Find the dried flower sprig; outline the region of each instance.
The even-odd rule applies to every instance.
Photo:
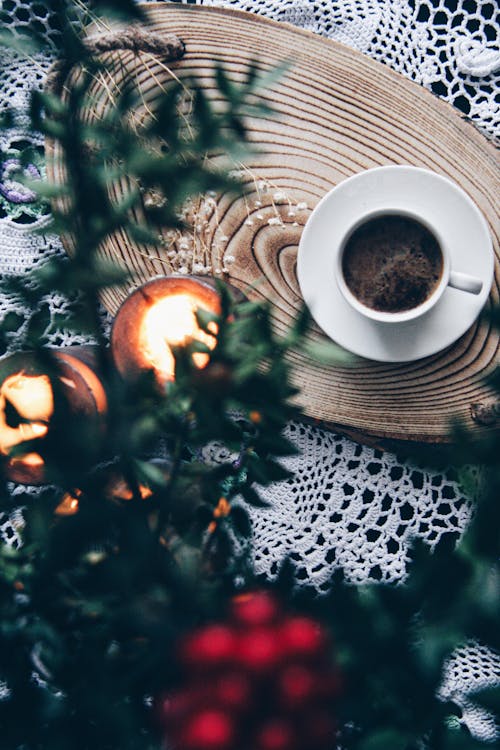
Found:
[[[155,258],[161,262],[169,273],[224,276],[228,275],[236,258],[226,250],[229,238],[222,225],[219,211],[217,194],[214,190],[188,199],[177,216],[183,228],[169,229],[160,235],[159,244],[163,248],[165,257]],[[307,202],[298,201],[286,191],[267,179],[254,173],[249,167],[241,163],[230,174],[236,180],[251,180],[252,189],[242,194],[246,213],[245,226],[252,226],[263,222],[271,226],[284,228],[289,222],[293,226],[298,226],[302,223],[300,214],[308,209]],[[150,189],[143,192],[143,202],[146,207],[162,207],[164,200],[161,192]]]

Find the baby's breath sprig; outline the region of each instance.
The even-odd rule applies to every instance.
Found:
[[[229,273],[236,259],[227,249],[229,239],[221,223],[217,193],[213,190],[188,199],[177,215],[182,228],[169,229],[160,236],[160,243],[165,252],[165,258],[160,260],[165,264],[169,272],[184,275],[193,275],[224,277]],[[244,224],[249,227],[264,221],[270,226],[285,228],[286,225],[299,226],[298,215],[309,207],[305,201],[298,201],[286,191],[267,179],[255,173],[245,165],[240,163],[231,173],[232,178],[239,180],[251,179],[251,189],[243,193],[242,197],[247,217]],[[150,189],[143,194],[143,201],[146,206],[160,206],[164,199],[161,193]]]
[[[179,221],[183,224],[182,228],[169,229],[161,238],[161,243],[165,249],[171,272],[186,275],[212,275],[219,276],[226,275],[229,271],[229,267],[234,261],[234,256],[224,254],[229,237],[224,232],[221,226],[215,191],[209,192],[187,200],[178,215]]]
[[[234,175],[240,179],[249,177],[252,181],[254,188],[254,192],[244,196],[247,215],[246,226],[254,226],[255,220],[264,221],[266,217],[262,209],[271,208],[274,215],[267,219],[267,223],[271,226],[286,226],[283,217],[283,211],[277,207],[287,205],[286,218],[295,219],[298,212],[308,209],[307,203],[303,201],[298,201],[286,191],[268,179],[256,174],[244,164],[240,163],[238,169],[234,171]],[[292,226],[299,226],[299,221],[293,221]]]

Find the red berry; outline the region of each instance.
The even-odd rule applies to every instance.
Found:
[[[276,719],[268,721],[257,734],[257,746],[258,750],[291,750],[295,745],[295,740],[294,731],[291,725],[283,719]]]
[[[293,709],[313,699],[317,693],[316,677],[311,670],[301,665],[290,665],[285,668],[281,674],[278,681],[278,686],[281,699],[287,708]]]
[[[181,655],[182,659],[185,663],[197,668],[210,668],[219,666],[233,660],[235,656],[236,644],[236,637],[232,630],[228,627],[224,625],[210,625],[192,634],[185,642],[181,650]]]
[[[277,616],[279,609],[276,599],[270,593],[263,591],[253,593],[240,595],[234,598],[232,604],[232,611],[234,619],[241,625],[250,626],[260,626],[270,624]]]
[[[314,657],[320,655],[326,644],[326,640],[324,632],[321,627],[316,621],[306,617],[297,616],[286,619],[281,628],[279,637],[286,652],[301,657]]]
[[[237,672],[230,672],[220,676],[215,683],[213,695],[216,702],[221,704],[230,709],[235,710],[247,708],[252,698],[252,690],[250,682],[246,676]]]
[[[241,664],[252,672],[260,673],[265,673],[274,670],[280,659],[281,655],[281,648],[274,629],[269,628],[259,627],[241,635],[239,640],[238,655],[238,659]]]
[[[222,711],[214,709],[205,709],[191,717],[186,724],[181,734],[181,740],[178,747],[184,750],[225,750],[229,748],[234,738],[234,724],[230,716]]]

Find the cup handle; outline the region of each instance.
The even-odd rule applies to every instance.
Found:
[[[477,295],[481,292],[483,285],[482,280],[459,272],[452,271],[449,278],[448,285],[453,288]]]

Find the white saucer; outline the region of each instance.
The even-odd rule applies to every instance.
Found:
[[[367,170],[345,180],[324,196],[312,213],[303,231],[298,250],[297,267],[298,280],[304,300],[316,322],[330,338],[346,349],[360,356],[383,362],[408,362],[434,354],[455,342],[475,321],[488,298],[494,274],[494,257],[489,229],[483,215],[465,192],[450,180],[428,170],[410,166],[388,166]],[[377,209],[399,211],[410,210],[436,229],[450,248],[452,269],[481,279],[484,285],[478,295],[447,287],[436,305],[427,313],[415,320],[402,323],[383,323],[370,320],[350,306],[340,291],[334,275],[333,251],[348,228],[362,215]]]

